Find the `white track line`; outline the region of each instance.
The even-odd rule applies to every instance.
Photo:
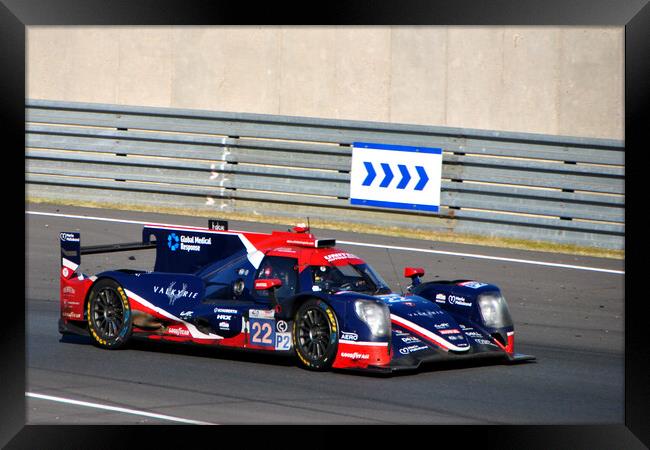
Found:
[[[625,274],[625,271],[574,265],[536,261],[477,254],[469,253],[465,253],[397,246],[337,240],[337,243],[348,245],[369,247],[414,252],[437,254],[490,260],[551,267],[590,271],[615,274]],[[93,220],[122,223],[146,225],[151,225],[153,222],[148,222],[100,217],[75,215],[32,211],[26,211],[26,214],[68,218],[87,220]],[[164,224],[155,224],[173,227],[186,225]]]
[[[137,410],[100,404],[64,398],[29,392],[24,393],[28,397],[29,397],[69,404],[81,406],[124,413],[177,422],[198,425],[216,425],[212,423],[199,421],[177,417],[153,413]]]

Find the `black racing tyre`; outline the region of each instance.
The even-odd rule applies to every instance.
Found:
[[[101,279],[94,284],[91,290],[87,304],[87,318],[89,333],[94,343],[100,347],[108,349],[116,349],[124,346],[130,338],[132,330],[132,316],[129,302],[123,288],[115,281],[111,279]]]
[[[295,315],[293,327],[293,344],[299,362],[302,367],[313,370],[326,370],[330,368],[337,354],[338,340],[338,327],[335,312],[327,303],[318,299],[310,299],[303,303],[298,309]]]

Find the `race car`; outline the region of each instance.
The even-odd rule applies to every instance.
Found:
[[[378,273],[358,256],[337,248],[335,239],[317,239],[305,225],[290,230],[263,233],[228,230],[227,222],[211,220],[208,228],[152,224],[143,226],[142,241],[109,245],[81,247],[80,232],[61,232],[60,312],[59,333],[88,335],[99,348],[114,349],[122,347],[134,338],[293,354],[300,366],[311,370],[352,369],[386,372],[416,368],[426,362],[480,358],[499,358],[506,363],[530,360],[535,357],[515,353],[513,323],[505,300],[497,286],[472,280],[420,282],[425,270],[413,267],[404,268],[404,276],[412,281],[405,294],[394,293]],[[90,276],[80,271],[81,255],[155,248],[155,263],[152,271],[126,269],[110,270]]]

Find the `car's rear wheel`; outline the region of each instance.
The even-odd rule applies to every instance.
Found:
[[[322,300],[310,299],[301,305],[296,312],[293,329],[293,339],[295,351],[301,366],[308,369],[317,370],[326,370],[330,368],[336,356],[338,344],[338,328],[334,310]]]
[[[125,345],[131,335],[132,329],[131,311],[128,299],[123,289],[116,281],[109,279],[101,279],[92,288],[87,305],[87,319],[89,331],[94,343],[102,348],[111,349],[116,349]]]

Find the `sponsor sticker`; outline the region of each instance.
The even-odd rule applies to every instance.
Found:
[[[206,237],[191,235],[190,236],[181,234],[180,237],[175,233],[173,232],[168,235],[167,244],[172,253],[178,250],[189,252],[201,252],[201,245],[212,245],[212,237]]]
[[[484,339],[474,339],[475,342],[479,344],[486,345],[495,346],[496,348],[496,344],[488,340]]]
[[[440,333],[445,335],[450,334],[457,334],[461,332],[457,329],[446,329],[444,330],[439,330]]]
[[[60,233],[60,240],[64,242],[79,242],[80,238],[71,233],[67,233],[64,232]]]
[[[360,259],[355,256],[355,255],[345,252],[337,252],[339,253],[334,253],[327,255],[324,256],[324,259],[329,262],[338,261],[338,260],[347,259]]]
[[[179,316],[184,319],[186,319],[192,317],[193,313],[193,311],[182,311]]]
[[[440,315],[445,313],[442,311],[438,311],[434,310],[430,311],[418,311],[420,310],[413,312],[408,314],[409,317],[422,317],[435,318],[435,316]]]
[[[186,328],[179,326],[171,326],[167,328],[167,332],[170,334],[178,336],[190,336],[190,332]]]
[[[388,295],[378,296],[378,298],[389,303],[394,303],[411,302],[410,300],[404,297],[400,296],[396,294],[392,294]]]
[[[73,312],[64,312],[63,311],[62,316],[70,319],[77,320],[82,318],[82,314]]]
[[[76,290],[70,286],[65,286],[62,291],[64,295],[71,296],[76,294]]]
[[[410,354],[419,351],[425,350],[429,348],[430,347],[424,346],[412,345],[400,349],[399,352],[404,355]]]
[[[407,343],[412,343],[421,342],[421,340],[419,338],[411,336],[406,336],[408,337],[403,337],[401,338],[402,342]]]
[[[230,330],[230,324],[227,322],[223,321],[218,324],[220,330]]]
[[[249,309],[249,317],[251,318],[272,319],[274,318],[275,312],[274,310],[255,310],[251,309],[250,311]]]
[[[472,306],[472,304],[466,301],[467,300],[463,297],[456,296],[451,294],[448,298],[449,303],[454,305],[467,306]]]
[[[288,328],[288,325],[286,321],[282,320],[281,320],[276,323],[276,328],[279,333],[283,333],[287,332]]]
[[[469,288],[476,289],[487,285],[486,283],[482,283],[474,281],[467,281],[463,282],[457,284],[460,286],[469,287]]]
[[[342,330],[341,335],[341,339],[344,340],[352,341],[356,341],[358,340],[358,336],[356,333],[350,332],[343,332]]]
[[[370,358],[370,356],[371,355],[362,353],[356,352],[342,352],[340,355],[341,357],[356,360],[363,359],[365,360]]]
[[[435,301],[439,303],[445,303],[447,298],[445,294],[439,293],[437,295],[436,293]]]
[[[239,312],[237,310],[231,309],[225,309],[216,307],[213,311],[215,313],[238,314],[237,313]]]

